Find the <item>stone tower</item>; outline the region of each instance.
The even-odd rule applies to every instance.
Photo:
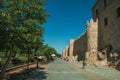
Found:
[[[98,43],[98,21],[97,19],[95,23],[93,19],[91,19],[90,22],[88,20],[86,24],[87,26],[87,45],[88,43],[87,47],[87,51],[90,52],[93,50],[97,51]]]
[[[65,48],[62,52],[62,58],[65,59]]]
[[[96,22],[92,19],[91,18],[90,23],[88,20],[86,24],[87,28],[87,53],[86,54],[87,64],[91,65],[95,65],[94,64],[97,59],[97,55],[98,45],[98,20],[96,20]]]
[[[73,60],[74,56],[73,57],[74,52],[73,54],[74,44],[74,39],[71,39],[70,41],[69,54],[69,59],[72,60]]]
[[[67,57],[65,57],[67,61],[69,58],[69,46],[66,46],[65,49],[65,56]]]

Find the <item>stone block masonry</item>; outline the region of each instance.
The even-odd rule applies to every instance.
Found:
[[[69,46],[66,46],[62,53],[62,58],[65,60],[69,60]]]
[[[89,23],[89,21],[88,20],[86,24],[87,28],[87,47],[86,58],[87,64],[91,65],[95,65],[94,64],[97,59],[97,53],[98,49],[97,51],[98,41],[98,20],[94,21],[92,18]]]
[[[85,56],[85,52],[87,51],[87,35],[86,30],[84,33],[77,38],[74,42],[74,54],[75,60],[79,62],[80,61],[82,61],[84,56]]]

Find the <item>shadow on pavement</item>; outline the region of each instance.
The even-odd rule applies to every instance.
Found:
[[[10,77],[6,80],[46,80],[47,76],[45,75],[48,74],[44,71],[42,71],[46,68],[41,67],[39,68],[35,68],[25,69],[18,73],[9,74],[8,76]]]

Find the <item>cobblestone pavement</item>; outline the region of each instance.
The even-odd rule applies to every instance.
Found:
[[[86,66],[85,68],[85,72],[86,71],[100,75],[105,77],[106,79],[111,80],[120,80],[120,71],[115,70],[107,68],[103,68],[92,66]],[[81,64],[75,63],[70,63],[73,65],[79,68],[83,67],[82,66]]]
[[[120,72],[119,71],[107,70],[103,68],[93,67],[89,67],[91,66],[84,68],[86,69],[81,69],[82,66],[81,65],[76,63],[72,63],[66,62],[60,59],[58,59],[53,62],[44,66],[45,69],[38,69],[34,72],[36,73],[30,74],[32,75],[25,80],[120,80],[119,78],[120,74]]]

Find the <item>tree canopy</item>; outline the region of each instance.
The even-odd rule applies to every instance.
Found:
[[[0,22],[1,32],[0,36],[1,40],[0,42],[2,43],[4,42],[4,45],[3,45],[1,45],[1,48],[6,45],[5,44],[10,45],[10,43],[14,45],[15,46],[17,46],[21,44],[19,43],[24,43],[29,45],[31,43],[33,45],[32,43],[36,43],[36,42],[40,43],[42,42],[42,36],[44,32],[43,28],[41,26],[45,21],[46,23],[46,17],[48,14],[43,6],[45,4],[45,0],[30,0],[32,1],[26,0],[1,0],[0,5],[1,3],[0,10],[0,16],[1,14],[0,18],[1,18]],[[41,42],[39,42],[40,40]],[[24,47],[26,47],[25,45]]]

